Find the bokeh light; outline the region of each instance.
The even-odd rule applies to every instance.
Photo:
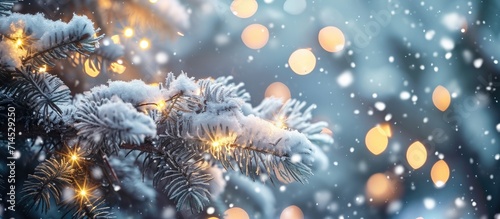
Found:
[[[259,49],[264,47],[267,43],[269,39],[269,33],[268,29],[264,26],[260,24],[251,24],[244,29],[241,35],[241,38],[243,42],[248,48],[255,49]]]
[[[92,64],[90,59],[87,59],[84,63],[84,68],[86,73],[91,77],[96,77],[98,76],[100,72],[97,68],[92,65],[94,64]]]
[[[238,207],[234,207],[229,209],[224,212],[224,219],[248,219],[250,218],[248,214],[244,209]]]
[[[248,18],[254,15],[256,12],[258,8],[258,4],[256,0],[235,0],[230,4],[230,9],[234,15],[240,18]]]
[[[293,205],[286,207],[282,212],[279,219],[304,219],[304,215],[301,209],[298,207],[294,205]]]
[[[388,136],[385,131],[380,127],[382,126],[376,126],[369,130],[366,135],[365,140],[366,147],[367,147],[369,151],[375,155],[378,155],[385,151],[387,147],[388,143]]]
[[[425,163],[427,159],[427,151],[425,147],[420,141],[415,141],[417,142],[412,143],[407,150],[406,157],[409,164],[413,169],[417,169],[423,166]]]
[[[129,38],[133,36],[134,34],[134,30],[132,28],[128,27],[125,28],[123,33],[125,37]]]
[[[393,176],[382,173],[375,173],[369,178],[366,184],[366,196],[370,199],[370,203],[375,204],[379,204],[386,203],[396,198],[399,194],[398,190],[400,186],[397,180]]]
[[[139,46],[140,48],[146,50],[144,49],[148,49],[150,46],[150,42],[149,40],[144,38],[145,39],[143,39],[139,42]]]
[[[436,107],[437,108],[441,111],[446,111],[446,110],[449,106],[451,102],[451,97],[449,91],[444,87],[440,85],[434,89],[432,96],[432,98],[433,102]]]
[[[265,97],[273,97],[280,98],[285,102],[291,98],[291,93],[288,87],[284,84],[280,82],[274,82],[268,86],[265,92]]]
[[[444,186],[448,180],[450,175],[450,171],[449,167],[445,161],[443,160],[438,160],[433,166],[431,170],[431,178],[435,185],[439,188]]]
[[[311,49],[298,49],[291,54],[289,58],[288,63],[291,69],[297,74],[302,75],[306,75],[312,72],[314,69],[316,65],[316,58],[314,54],[309,50]]]
[[[116,62],[112,62],[114,63],[111,63],[110,67],[112,71],[118,74],[122,74],[126,69],[126,67],[125,66],[120,64]]]
[[[318,35],[318,39],[320,44],[323,49],[329,52],[336,52],[340,51],[344,48],[345,44],[345,38],[343,33],[339,28],[332,26],[327,26],[320,30]]]

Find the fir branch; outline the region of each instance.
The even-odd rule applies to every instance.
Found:
[[[155,187],[162,187],[163,190],[169,198],[175,201],[177,209],[180,210],[184,207],[191,210],[191,212],[201,212],[208,203],[209,201],[210,194],[207,188],[209,181],[213,178],[208,174],[202,173],[203,167],[203,158],[195,158],[195,154],[179,150],[173,150],[171,151],[167,151],[161,159],[155,158],[161,163],[158,165],[158,169],[154,177],[154,183]]]
[[[93,151],[97,151],[99,146],[108,153],[113,153],[119,151],[119,145],[123,143],[140,144],[144,141],[145,137],[152,137],[156,135],[156,126],[151,118],[139,112],[129,103],[125,103],[116,96],[110,100],[103,100],[102,103],[86,100],[82,100],[77,109],[75,118],[77,122],[73,125],[77,131],[80,138],[84,144],[88,144]]]
[[[95,37],[90,34],[86,32],[87,24],[84,24],[81,28],[76,28],[68,33],[63,32],[54,32],[53,35],[49,36],[48,48],[43,49],[45,50],[37,51],[29,50],[27,56],[22,58],[22,65],[31,65],[37,67],[43,66],[44,65],[55,66],[54,61],[58,59],[65,59],[69,57],[74,51],[83,55],[94,52],[95,48],[95,45],[97,45],[99,40],[103,37],[103,35]]]
[[[34,206],[36,210],[41,207],[42,212],[46,213],[50,208],[50,199],[53,198],[57,203],[61,203],[61,196],[63,188],[71,185],[73,169],[72,168],[71,163],[63,159],[59,161],[53,158],[43,162],[36,167],[34,174],[30,174],[24,186],[22,193],[24,194],[20,202],[28,202],[28,210],[31,210]]]
[[[90,200],[86,202],[81,205],[77,205],[78,207],[77,209],[72,215],[73,218],[84,219],[84,218],[93,219],[104,219],[115,218],[115,217],[112,212],[109,211],[110,207],[105,206],[105,202],[104,199],[100,198],[90,198]]]
[[[12,13],[11,10],[14,4],[18,2],[18,0],[2,0],[2,2],[0,2],[0,16],[7,16],[11,14]]]
[[[97,71],[101,74],[105,74],[110,71],[121,74],[124,71],[117,71],[122,69],[119,69],[113,67],[118,64],[115,62],[124,55],[124,47],[119,44],[115,44],[110,38],[106,38],[102,41],[105,42],[100,47],[96,48],[94,52],[90,54],[75,53],[73,58],[71,60],[71,64],[74,66],[78,66],[82,68],[84,72],[88,74],[88,73],[92,71],[96,72]]]

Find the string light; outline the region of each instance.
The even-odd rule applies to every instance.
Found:
[[[128,27],[124,29],[124,36],[128,38],[132,37],[134,34],[134,30],[132,28]]]
[[[21,47],[23,44],[22,38],[21,40],[20,38],[16,40],[15,44],[17,48]]]
[[[47,66],[45,65],[41,66],[39,69],[39,73],[43,73],[47,71]]]
[[[145,39],[143,39],[139,42],[139,46],[140,48],[145,50],[149,48],[150,44],[149,40],[144,38]]]

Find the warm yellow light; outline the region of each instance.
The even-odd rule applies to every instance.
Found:
[[[132,37],[134,34],[134,30],[132,28],[128,27],[124,29],[124,36],[128,38]]]
[[[427,152],[425,147],[421,142],[417,141],[413,143],[412,143],[407,150],[406,157],[408,162],[413,169],[417,169],[421,167],[425,164],[427,157]]]
[[[111,38],[112,41],[116,44],[120,44],[120,36],[118,35],[113,35]]]
[[[438,160],[433,166],[431,170],[431,178],[435,185],[439,188],[439,187],[443,187],[448,180],[450,175],[450,171],[449,167],[445,161],[443,160]]]
[[[84,64],[84,68],[86,73],[90,76],[93,77],[97,77],[99,75],[100,71],[95,67],[90,59],[87,59]]]
[[[221,143],[220,141],[215,141],[211,143],[211,145],[213,148],[217,148],[220,147]]]
[[[259,49],[264,47],[267,43],[269,39],[269,33],[268,29],[264,26],[260,24],[251,24],[244,29],[241,35],[241,38],[244,44],[248,47],[252,49]]]
[[[149,0],[151,4],[152,3],[154,3],[152,4],[157,3],[158,0]]]
[[[436,87],[432,95],[432,99],[435,106],[441,111],[445,111],[449,106],[451,102],[451,97],[449,91],[444,87],[440,85]]]
[[[380,126],[376,126],[368,131],[365,138],[365,144],[369,151],[375,155],[378,155],[385,151],[387,147],[388,143],[388,137],[386,133]]]
[[[385,135],[390,138],[391,136],[392,138],[392,133],[390,125],[388,123],[384,123],[380,125],[381,129],[383,130]]]
[[[238,207],[234,207],[229,209],[224,212],[224,219],[248,219],[250,218],[248,214],[244,209]]]
[[[157,104],[157,106],[158,110],[162,111],[165,107],[166,105],[165,101],[161,100],[163,101],[159,101]]]
[[[122,65],[117,63],[118,62],[114,62],[112,63],[111,63],[110,67],[112,71],[118,74],[122,74],[126,69],[126,67]]]
[[[20,47],[24,44],[23,43],[22,39],[18,38],[20,39],[17,39],[15,44],[17,48],[18,47]]]
[[[39,69],[39,73],[42,73],[47,71],[47,66],[45,65],[41,66]]]
[[[394,177],[381,173],[376,173],[371,176],[368,180],[366,184],[366,194],[367,198],[369,198],[371,203],[376,204],[381,204],[386,203],[394,199],[398,196],[398,192],[399,184]]]
[[[71,157],[70,157],[73,162],[76,162],[79,158],[77,154],[72,154]]]
[[[292,206],[289,206],[283,210],[280,216],[280,219],[304,219],[304,215],[301,209],[298,207],[294,205],[290,205]]]
[[[150,47],[150,43],[148,39],[142,39],[139,43],[139,47],[142,49],[148,49]]]
[[[81,189],[79,192],[79,195],[83,197],[86,197],[87,195],[87,191],[85,189]]]
[[[336,27],[330,26],[329,26],[320,30],[318,37],[319,42],[322,48],[329,52],[336,52],[341,51],[344,47],[345,43],[345,39],[344,35],[342,31]]]
[[[289,58],[288,63],[291,69],[297,74],[302,75],[306,75],[312,72],[314,69],[316,65],[316,58],[314,54],[309,50],[311,49],[298,49],[291,54]]]
[[[268,86],[265,92],[265,97],[270,97],[272,96],[277,98],[281,98],[283,102],[285,102],[291,98],[291,94],[289,88],[284,84],[280,82],[274,82]]]
[[[254,15],[256,12],[258,8],[258,4],[256,0],[235,0],[230,4],[230,9],[234,15],[240,18],[248,18]]]

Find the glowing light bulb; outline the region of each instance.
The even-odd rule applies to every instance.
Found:
[[[161,100],[163,101],[159,101],[157,104],[158,111],[159,109],[160,111],[164,109],[166,105],[165,101]]]
[[[139,46],[141,49],[145,49],[144,50],[149,48],[150,47],[150,43],[148,39],[143,39],[139,42]]]
[[[224,219],[248,219],[250,218],[248,214],[244,209],[238,207],[234,207],[229,209],[224,212]]]
[[[111,63],[110,67],[112,71],[118,74],[122,74],[126,69],[126,67],[116,62],[112,62],[114,63]]]
[[[222,144],[218,141],[215,141],[211,143],[212,147],[217,148]]]
[[[289,58],[288,63],[290,67],[296,74],[301,75],[306,75],[312,72],[314,69],[316,65],[316,58],[314,54],[309,50],[311,49],[298,49],[291,54]]]
[[[17,39],[15,43],[16,47],[18,47],[18,48],[22,46],[23,44],[23,43],[22,39],[18,38],[20,39]]]
[[[413,143],[412,143],[407,150],[406,157],[408,162],[413,169],[417,169],[421,167],[425,164],[427,157],[427,152],[425,147],[421,142],[417,141]]]
[[[87,191],[85,189],[81,189],[79,193],[80,196],[85,197],[87,196]]]
[[[448,180],[450,175],[450,171],[449,167],[445,161],[443,160],[438,160],[433,166],[431,170],[431,178],[435,185],[439,188],[444,186]]]
[[[269,33],[268,29],[264,26],[260,24],[251,24],[244,29],[241,35],[241,38],[244,44],[248,47],[252,49],[260,49],[264,47],[267,43],[269,39]]]
[[[291,93],[288,87],[284,84],[280,82],[273,82],[275,83],[270,84],[265,91],[265,97],[270,97],[281,98],[283,102],[285,102],[291,98]]]
[[[449,106],[451,102],[451,97],[449,91],[444,87],[440,85],[438,86],[437,86],[433,92],[432,96],[432,100],[436,108],[437,108],[441,111],[446,111],[446,110]]]
[[[41,66],[39,69],[39,73],[42,73],[47,71],[47,66],[45,65]]]
[[[318,39],[320,44],[323,49],[329,52],[336,52],[341,51],[344,47],[345,43],[345,39],[344,35],[341,30],[336,27],[330,26],[329,26],[320,30],[320,31],[318,35]]]
[[[376,126],[368,131],[365,138],[365,144],[369,151],[375,155],[378,155],[385,151],[387,147],[388,143],[388,136],[384,130],[380,126]]]
[[[97,77],[100,73],[100,71],[95,66],[90,59],[87,59],[84,64],[84,69],[87,74],[92,77]]]
[[[72,154],[70,158],[73,162],[76,162],[79,158],[77,154]]]
[[[290,206],[289,206],[283,210],[280,216],[280,219],[304,219],[304,215],[301,209],[298,207],[294,205]]]
[[[230,4],[230,9],[234,15],[240,18],[248,18],[254,15],[256,12],[258,8],[258,4],[256,0],[235,0]]]
[[[124,36],[128,38],[132,37],[134,34],[134,30],[132,28],[128,27],[124,29]]]
[[[120,44],[120,36],[118,35],[113,35],[111,38],[112,41],[116,44]]]

